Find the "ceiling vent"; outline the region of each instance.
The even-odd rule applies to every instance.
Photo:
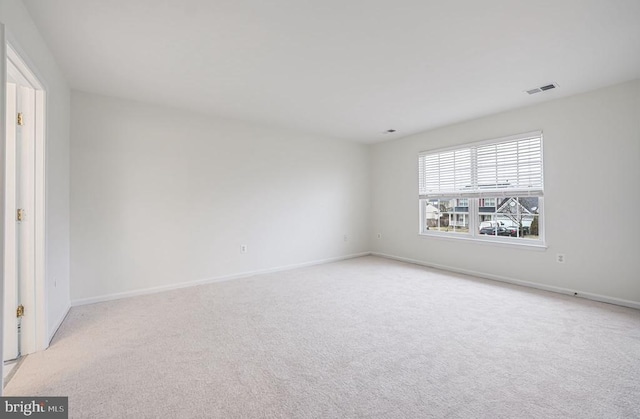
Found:
[[[530,95],[531,95],[549,90],[557,88],[559,86],[555,83],[551,83],[543,86],[531,89],[525,91]]]

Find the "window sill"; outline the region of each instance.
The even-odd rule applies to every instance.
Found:
[[[482,245],[486,245],[502,247],[527,249],[528,250],[545,251],[548,247],[547,245],[538,241],[528,243],[517,241],[518,240],[527,240],[525,239],[518,239],[516,238],[512,241],[508,239],[506,240],[474,237],[452,236],[448,234],[430,233],[418,233],[419,238],[432,238],[453,241],[463,241],[477,243]]]

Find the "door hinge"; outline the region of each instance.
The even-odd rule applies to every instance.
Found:
[[[24,209],[17,209],[16,214],[16,220],[19,221],[23,221],[25,214],[25,213]]]
[[[17,125],[22,126],[24,125],[23,116],[23,115],[20,111],[17,115]]]
[[[16,311],[17,317],[18,318],[20,318],[24,316],[24,307],[23,305],[19,305],[17,308],[17,313]]]

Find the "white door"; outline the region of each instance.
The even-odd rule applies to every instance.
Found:
[[[19,354],[18,341],[18,321],[16,314],[18,295],[17,266],[17,250],[15,244],[17,233],[15,217],[16,199],[15,193],[16,151],[15,147],[17,132],[16,126],[13,122],[17,114],[17,83],[6,82],[6,117],[5,152],[7,157],[5,161],[5,224],[4,247],[5,251],[4,260],[4,277],[5,281],[4,288],[4,331],[3,354],[5,361],[17,358]]]
[[[0,107],[0,115],[5,122],[0,129],[0,188],[4,185],[4,194],[0,194],[0,224],[3,230],[0,241],[0,271],[3,276],[3,285],[7,292],[0,295],[3,332],[0,347],[2,361],[48,348],[48,344],[45,296],[45,168],[45,91],[38,79],[20,56],[10,46],[3,42],[3,27],[0,23],[0,58],[4,64],[0,66]],[[24,305],[24,317],[16,319],[18,305]],[[16,219],[18,209],[22,209],[22,222]],[[18,113],[23,117],[19,124]]]
[[[6,100],[5,171],[5,199],[4,272],[5,282],[4,305],[4,341],[3,345],[4,361],[18,358],[21,354],[21,338],[22,318],[17,317],[17,309],[22,303],[21,298],[29,292],[24,288],[33,282],[33,263],[30,248],[33,244],[34,224],[33,169],[34,161],[33,156],[35,133],[35,91],[10,62],[7,68]]]

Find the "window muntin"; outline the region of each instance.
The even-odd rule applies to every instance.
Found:
[[[542,226],[543,184],[542,132],[535,132],[492,141],[473,144],[443,151],[419,153],[419,197],[421,212],[420,234],[443,235],[509,242],[519,239],[531,244],[543,244]]]

